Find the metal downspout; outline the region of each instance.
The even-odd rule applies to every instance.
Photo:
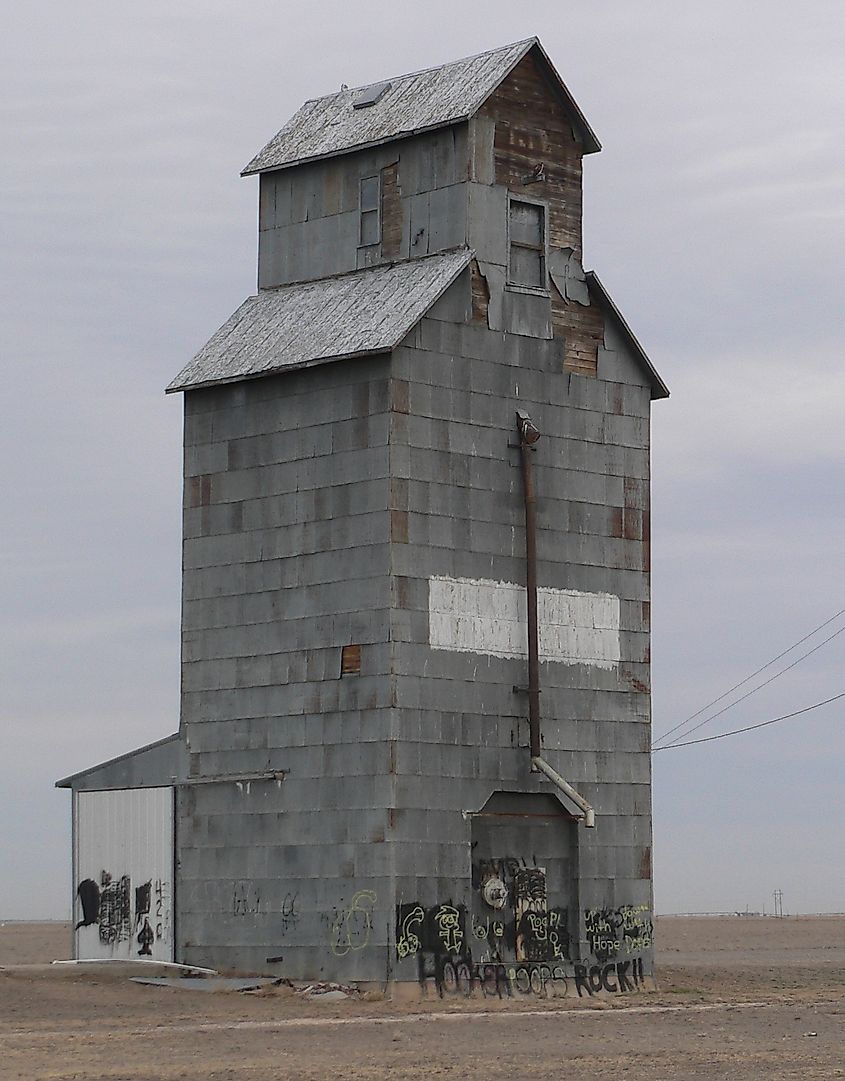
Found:
[[[595,825],[595,809],[541,756],[538,602],[536,538],[536,504],[531,457],[533,446],[541,436],[539,431],[525,412],[517,411],[517,427],[521,457],[525,511],[526,543],[526,582],[527,604],[529,736],[529,743],[532,771],[542,773],[584,812],[584,826],[593,829]]]

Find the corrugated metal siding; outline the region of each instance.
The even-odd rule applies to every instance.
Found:
[[[355,147],[375,144],[410,133],[454,123],[473,115],[499,83],[536,42],[535,37],[469,58],[390,80],[390,89],[371,107],[355,109],[353,103],[361,88],[346,90],[306,102],[288,122],[243,170],[243,175],[286,166],[302,161],[344,152]]]
[[[466,249],[392,266],[374,268],[342,276],[267,290],[245,301],[167,388],[169,392],[274,373],[347,357],[388,351],[395,348],[470,261],[472,253]]]
[[[75,949],[76,957],[173,960],[173,914],[174,788],[173,787],[74,793]]]

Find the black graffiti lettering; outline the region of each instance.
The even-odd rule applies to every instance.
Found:
[[[154,933],[149,923],[149,921],[145,916],[143,926],[137,936],[137,940],[141,947],[138,952],[139,956],[152,956],[152,946],[155,940]]]
[[[140,925],[142,917],[149,914],[151,910],[152,880],[151,880],[135,888],[135,919],[136,925]]]
[[[619,989],[618,983],[610,983],[610,976],[616,974],[616,966],[611,964],[605,966],[601,971],[601,981],[603,989],[611,993],[616,993]]]
[[[631,962],[626,961],[617,963],[616,967],[619,984],[619,992],[635,990],[634,985],[629,978],[627,974],[630,967]]]
[[[585,965],[576,964],[574,967],[576,988],[579,997],[583,997],[583,992],[585,989],[588,995],[592,995],[587,976],[587,970]]]
[[[75,925],[76,929],[93,925],[98,922],[100,905],[100,889],[97,883],[91,879],[85,879],[78,884],[77,891],[82,910],[82,919]]]
[[[99,916],[99,938],[102,943],[110,945],[129,940],[131,932],[130,878],[125,875],[113,883],[111,875],[103,870],[101,877]]]

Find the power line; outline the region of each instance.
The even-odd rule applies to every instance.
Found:
[[[725,692],[670,729],[653,742],[661,743],[669,736],[734,692],[809,639],[844,613],[845,609],[842,609],[788,648]]]
[[[792,718],[819,708],[839,699],[845,697],[845,692],[841,692],[831,698],[785,715],[752,725],[727,732],[680,743],[675,743],[653,748],[655,752],[669,749],[673,749],[721,739],[761,728]]]
[[[687,736],[698,730],[706,724],[720,716],[725,712],[746,699],[796,666],[841,633],[845,632],[845,624],[843,626],[783,669],[777,672],[765,681],[747,692],[715,713],[701,721],[682,735]],[[680,736],[676,736],[674,740],[663,746],[671,746],[675,745]]]

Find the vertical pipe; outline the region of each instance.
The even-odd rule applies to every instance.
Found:
[[[525,413],[517,412],[517,425],[520,447],[525,511],[526,549],[527,632],[528,640],[528,692],[530,755],[532,759],[541,756],[538,614],[535,498],[531,454],[531,444],[539,438],[539,433]]]

